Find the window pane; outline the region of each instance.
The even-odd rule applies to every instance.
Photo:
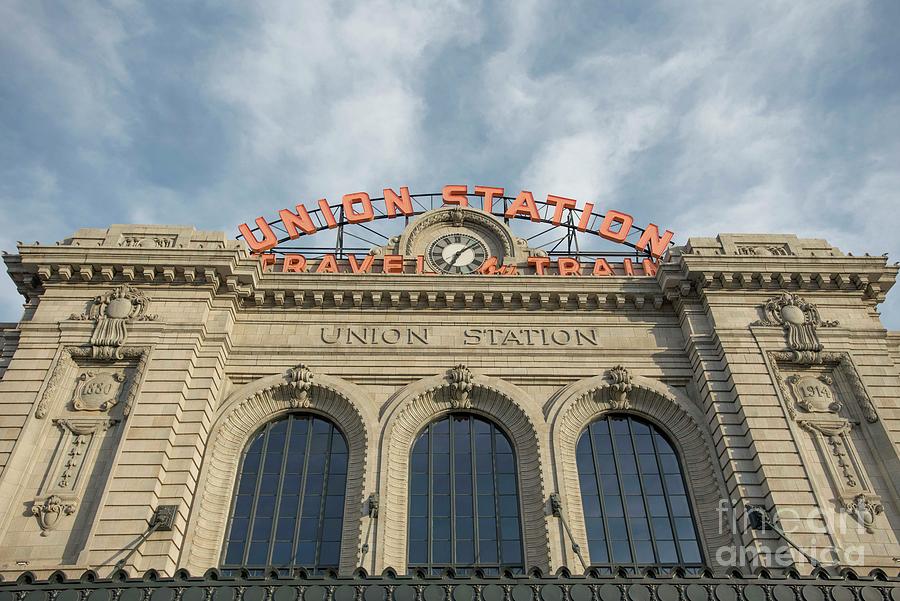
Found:
[[[227,540],[228,544],[222,559],[224,567],[267,566],[304,567],[313,571],[326,567],[336,567],[339,561],[340,545],[346,482],[347,446],[344,437],[328,420],[315,416],[291,414],[266,425],[249,443],[242,458]],[[300,542],[294,549],[295,540]],[[245,565],[244,548],[247,553]]]
[[[592,540],[605,539],[603,523],[601,518],[588,518],[585,520],[588,539]]]
[[[457,554],[455,564],[460,565],[470,564],[474,563],[474,545],[472,540],[465,539],[463,540],[457,540],[456,553]]]
[[[455,524],[456,529],[454,535],[460,539],[474,539],[474,522],[472,518],[466,517],[468,518],[457,518]]]
[[[685,563],[699,563],[702,561],[698,543],[694,541],[680,541],[680,544],[682,556],[682,561]]]
[[[679,562],[678,549],[682,551],[681,561],[688,563],[703,563],[682,472],[674,448],[656,425],[632,415],[607,415],[591,423],[583,432],[576,445],[576,460],[591,564],[606,564],[659,565]]]

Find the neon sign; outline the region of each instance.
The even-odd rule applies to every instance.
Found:
[[[639,228],[630,214],[610,209],[605,214],[596,212],[593,203],[551,194],[538,201],[529,190],[522,190],[514,197],[505,195],[505,188],[486,186],[445,185],[440,194],[411,195],[407,187],[383,189],[383,197],[373,199],[367,192],[357,192],[344,195],[340,203],[330,204],[325,198],[308,207],[302,203],[279,210],[277,219],[268,221],[262,216],[255,219],[256,228],[244,223],[239,226],[240,238],[244,239],[254,254],[259,256],[265,269],[270,267],[282,272],[347,273],[431,273],[424,256],[414,256],[414,264],[399,254],[367,255],[361,259],[341,248],[322,255],[314,265],[304,254],[290,252],[292,248],[283,245],[298,239],[308,239],[316,233],[337,228],[339,235],[345,226],[356,225],[375,233],[363,224],[380,219],[410,218],[428,211],[422,200],[429,198],[433,210],[435,198],[444,206],[472,207],[506,221],[521,219],[548,225],[548,229],[567,228],[570,236],[582,232],[633,248],[633,258],[624,258],[620,264],[610,264],[601,256],[584,265],[579,259],[590,253],[578,252],[573,256],[560,256],[561,252],[537,253],[518,265],[506,263],[500,257],[488,256],[478,268],[471,267],[469,272],[487,275],[516,275],[523,273],[538,275],[653,275],[656,270],[656,264],[671,244],[674,233],[653,223]],[[273,250],[284,256],[280,260],[273,254]]]
[[[581,203],[574,199],[549,194],[543,205],[552,208],[552,218],[543,217],[532,192],[522,189],[510,203],[500,206],[499,199],[504,199],[504,188],[483,186],[474,186],[472,195],[481,197],[483,211],[505,219],[528,219],[532,221],[561,225],[567,212],[578,216],[574,226],[580,231],[592,233],[613,242],[624,243],[634,225],[634,218],[626,213],[614,210],[608,210],[597,228],[591,228],[594,206],[592,202]],[[366,223],[376,219],[376,206],[367,192],[357,192],[343,195],[341,205],[343,221],[339,221],[332,206],[324,199],[317,200],[318,219],[314,219],[304,203],[297,204],[294,209],[284,208],[279,211],[277,220],[269,223],[262,215],[254,220],[257,227],[253,229],[246,223],[239,225],[239,232],[255,254],[273,249],[286,239],[280,239],[272,229],[272,224],[279,223],[290,240],[314,234],[325,229],[335,228],[343,223],[352,224]],[[420,214],[415,208],[408,187],[401,187],[399,194],[391,188],[384,188],[382,198],[377,199],[379,213],[386,218],[407,217]],[[675,234],[666,229],[661,235],[657,224],[649,223],[633,247],[658,259],[664,254]],[[446,185],[441,192],[444,205],[469,206],[469,193],[467,185]]]

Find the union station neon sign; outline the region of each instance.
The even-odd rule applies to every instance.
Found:
[[[580,257],[539,254],[528,257],[520,266],[503,263],[503,259],[495,256],[485,257],[479,267],[462,273],[476,273],[492,275],[516,275],[520,267],[536,275],[652,275],[656,270],[656,264],[672,243],[673,232],[651,223],[639,228],[630,214],[608,209],[605,214],[597,212],[593,203],[550,194],[543,200],[537,200],[531,191],[522,190],[514,197],[505,195],[505,188],[485,186],[445,185],[439,195],[442,206],[473,207],[505,221],[520,219],[593,235],[634,249],[634,258],[624,258],[621,263],[611,265],[605,258],[599,257],[584,264]],[[292,241],[312,236],[319,232],[352,225],[360,225],[380,219],[410,218],[429,211],[422,201],[423,197],[434,199],[437,194],[413,195],[405,185],[398,190],[384,188],[382,197],[373,199],[367,192],[357,192],[344,195],[340,203],[330,204],[324,197],[309,208],[302,203],[279,210],[277,219],[268,220],[263,216],[257,217],[253,228],[245,222],[239,226],[240,236],[263,262],[264,267],[284,272],[349,273],[432,273],[424,256],[415,256],[415,266],[407,264],[403,255],[384,254],[376,258],[371,253],[360,260],[355,254],[323,253],[315,266],[302,254],[289,252],[285,246]],[[283,255],[280,262],[274,253]]]

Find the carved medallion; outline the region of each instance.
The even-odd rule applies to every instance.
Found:
[[[842,403],[836,399],[831,386],[833,382],[832,378],[826,375],[816,377],[810,376],[799,376],[795,375],[788,378],[788,382],[793,386],[797,400],[797,405],[806,412],[815,413],[836,413],[840,411]]]
[[[83,411],[107,411],[118,403],[120,393],[122,388],[122,384],[127,379],[123,372],[87,371],[80,375],[75,391],[73,405],[76,410]]]

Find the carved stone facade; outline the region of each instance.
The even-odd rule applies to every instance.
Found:
[[[125,569],[173,575],[182,567],[197,575],[219,564],[239,465],[247,440],[267,422],[294,411],[327,417],[340,429],[350,447],[339,571],[406,572],[410,451],[418,435],[431,421],[454,412],[471,412],[494,422],[511,440],[516,456],[525,563],[546,573],[564,568],[580,573],[590,557],[575,454],[578,438],[590,422],[607,415],[633,414],[659,427],[679,454],[706,564],[717,573],[758,564],[810,572],[811,565],[776,532],[754,530],[743,523],[745,505],[761,505],[776,518],[793,543],[822,562],[896,572],[900,546],[900,334],[886,333],[875,312],[898,272],[881,257],[849,257],[822,241],[770,235],[734,235],[692,240],[670,251],[653,276],[572,277],[281,273],[267,270],[242,245],[216,233],[177,227],[122,225],[81,231],[57,245],[25,245],[4,258],[10,275],[28,302],[22,322],[4,327],[0,369],[0,573],[94,570],[105,577],[136,543]],[[446,208],[425,215],[372,254],[421,252],[430,236],[466,228],[512,265],[536,254],[502,222],[469,208]],[[155,531],[138,545],[159,505],[177,506],[172,531]]]

